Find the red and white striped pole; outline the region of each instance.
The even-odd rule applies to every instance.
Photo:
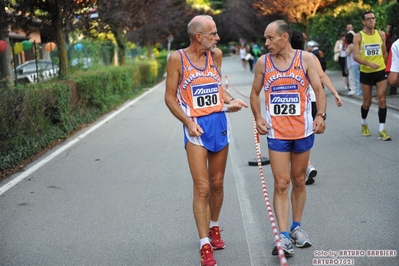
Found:
[[[266,205],[274,236],[277,247],[278,252],[281,266],[288,266],[288,263],[281,245],[278,232],[273,213],[272,209],[268,195],[266,184],[263,171],[262,164],[260,149],[259,140],[259,134],[256,129],[256,123],[254,117],[253,118],[253,124],[254,136],[255,144],[257,159],[257,164],[259,169],[262,186],[263,191]]]

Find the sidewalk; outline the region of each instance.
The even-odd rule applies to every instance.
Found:
[[[338,71],[333,71],[327,70],[326,73],[329,77],[331,81],[341,97],[347,97],[355,99],[362,101],[362,96],[355,96],[357,95],[351,96],[347,95],[347,89],[346,91],[343,85],[343,80],[340,72]],[[394,110],[399,111],[399,94],[394,95],[387,95],[386,98],[387,107]],[[372,104],[377,104],[377,100],[376,95],[377,95],[375,86],[374,88],[373,86],[373,91]],[[399,93],[398,90],[397,88],[397,92]]]

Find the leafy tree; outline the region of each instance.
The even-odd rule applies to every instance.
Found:
[[[229,1],[226,11],[219,15],[217,15],[224,18],[220,21],[218,20],[218,30],[223,34],[228,31],[228,35],[223,39],[228,40],[233,40],[238,41],[239,38],[243,38],[249,42],[264,42],[263,34],[267,24],[274,20],[284,18],[283,14],[277,12],[269,14],[259,14],[256,9],[252,5],[254,0],[244,0],[236,1],[232,0],[234,1]],[[232,36],[232,38],[227,36]]]
[[[76,15],[82,12],[82,10],[86,9],[95,4],[96,0],[15,0],[16,4],[14,12],[20,14],[24,17],[35,18],[41,21],[42,25],[49,24],[53,28],[55,36],[54,37],[57,44],[60,62],[59,67],[60,69],[59,74],[61,78],[65,77],[68,73],[68,61],[66,47],[66,40],[65,27]]]
[[[211,8],[214,10],[225,10],[228,6],[228,0],[210,0]]]
[[[142,1],[140,0],[98,0],[97,3],[98,4],[99,16],[98,20],[99,24],[104,23],[109,26],[108,28],[113,34],[118,47],[118,60],[121,65],[123,65],[125,60],[125,52],[126,34],[130,31],[142,26],[145,22],[145,11],[152,6],[156,5],[157,1],[153,0]],[[104,26],[96,29],[101,32],[108,27]]]
[[[296,23],[300,24],[307,25],[310,18],[316,15],[317,11],[322,8],[330,5],[336,2],[338,0],[282,0],[278,1],[270,0],[258,0],[253,3],[253,6],[258,10],[259,14],[266,15],[270,15],[276,13],[280,13],[284,14],[291,23]]]
[[[133,23],[129,25],[133,29],[129,35],[129,40],[135,42],[143,44],[147,47],[147,57],[151,58],[152,49],[150,48],[156,43],[165,43],[170,35],[175,39],[180,36],[187,36],[186,29],[186,25],[193,15],[190,9],[184,1],[176,0],[155,0],[156,3],[145,7],[140,15],[140,21],[131,19]]]

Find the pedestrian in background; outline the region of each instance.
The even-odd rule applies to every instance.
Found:
[[[235,45],[234,44],[230,44],[229,48],[232,55],[232,59],[235,60],[236,58],[236,51],[237,53],[236,49],[237,50]]]
[[[392,45],[393,43],[393,38],[392,34],[393,30],[393,26],[392,24],[388,24],[386,27],[385,38],[386,36],[386,47],[387,53],[389,53]]]
[[[254,59],[254,63],[256,63],[257,59],[261,56],[262,52],[259,46],[255,43],[253,46],[253,50],[252,48]]]
[[[317,42],[313,41],[309,41],[307,44],[308,48],[308,51],[315,55],[316,57],[319,61],[323,71],[324,72],[326,71],[327,63],[326,59],[323,52],[320,50],[319,45]]]
[[[246,70],[247,68],[247,63],[248,65],[246,57],[247,55],[247,50],[245,46],[245,45],[242,44],[239,50],[241,62],[242,64],[243,70]]]
[[[254,54],[253,49],[249,44],[247,47],[246,60],[248,63],[250,72],[253,73],[253,69],[255,57]]]
[[[313,56],[316,66],[319,77],[322,84],[326,86],[331,92],[334,95],[336,103],[338,107],[342,106],[342,100],[339,95],[329,78],[322,68],[320,60],[315,56]],[[291,45],[293,49],[304,50],[305,45],[306,41],[305,39],[305,35],[301,32],[297,30],[293,30],[291,41]],[[306,171],[306,175],[305,184],[309,185],[313,184],[318,173],[316,169],[312,164],[309,158],[308,165]],[[309,85],[309,93],[311,101],[312,115],[313,120],[315,119],[318,112],[317,109],[316,97],[314,92],[312,86]],[[309,41],[307,46],[312,47],[317,46],[317,43],[314,41]]]
[[[386,66],[387,54],[385,39],[385,33],[375,29],[376,19],[374,12],[370,11],[363,12],[362,19],[363,29],[355,35],[353,43],[354,60],[360,64],[360,79],[363,95],[363,103],[361,107],[361,123],[362,135],[367,137],[371,135],[366,120],[371,103],[372,95],[372,87],[376,85],[379,110],[378,109],[379,127],[378,139],[385,141],[391,140],[391,138],[385,130],[385,125],[387,114],[386,98],[387,78],[387,74],[385,71]]]
[[[345,32],[341,32],[340,37],[341,38],[337,40],[334,47],[334,53],[338,53],[339,54],[338,61],[341,71],[343,79],[344,85],[345,90],[349,90],[348,73],[347,75],[346,64],[346,59],[347,53],[346,55],[345,37],[346,33]]]
[[[346,31],[348,32],[353,31],[353,25],[350,23],[349,22],[346,26]]]
[[[222,62],[222,51],[216,47],[216,43],[220,40],[215,23],[211,16],[201,15],[193,18],[189,23],[187,29],[190,40],[190,45],[171,54],[167,66],[165,102],[172,114],[183,123],[184,141],[188,162],[193,182],[193,211],[200,240],[200,266],[215,266],[216,262],[213,255],[213,249],[223,249],[225,244],[220,235],[221,230],[218,222],[224,196],[223,183],[230,139],[230,131],[229,122],[223,109],[226,102],[230,111],[235,112],[248,105],[241,100],[233,98],[222,86],[221,66]]]
[[[347,33],[345,37],[347,46],[347,65],[349,81],[349,86],[350,90],[347,95],[353,95],[357,94],[358,96],[362,96],[360,81],[360,67],[359,63],[356,62],[353,57],[353,41],[354,35],[351,33]]]

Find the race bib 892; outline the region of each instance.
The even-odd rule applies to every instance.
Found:
[[[381,46],[378,44],[367,44],[363,47],[365,47],[365,55],[366,57],[371,56],[381,55]]]

